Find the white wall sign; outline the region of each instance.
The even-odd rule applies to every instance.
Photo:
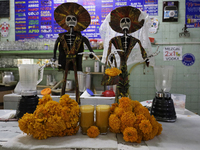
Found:
[[[178,60],[182,60],[182,47],[178,46],[166,46],[168,47],[164,47],[163,52],[163,57],[164,61],[171,61]]]

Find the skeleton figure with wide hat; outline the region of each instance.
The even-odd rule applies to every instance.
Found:
[[[144,21],[145,20],[138,21],[140,16],[141,12],[140,10],[131,6],[122,6],[124,7],[119,7],[113,10],[110,14],[110,20],[109,24],[111,28],[111,29],[120,34],[122,35],[116,36],[110,39],[105,63],[111,62],[112,63],[116,58],[114,54],[115,53],[117,53],[119,57],[120,61],[120,67],[119,67],[122,73],[119,74],[118,78],[116,94],[116,103],[120,97],[128,97],[129,95],[129,83],[128,76],[129,74],[127,70],[127,61],[130,54],[133,49],[133,48],[137,43],[139,46],[141,55],[147,66],[149,66],[149,62],[146,51],[145,50],[142,46],[140,40],[130,35],[131,33],[135,32],[143,27]],[[103,77],[102,81],[102,85],[106,85],[107,80]],[[116,49],[114,53],[111,46],[114,45],[115,49]]]
[[[89,14],[87,10],[82,6],[76,3],[72,3],[68,2],[70,3],[64,3],[60,5],[55,9],[54,14],[55,21],[64,29],[68,32],[60,33],[55,43],[53,61],[56,61],[56,52],[59,45],[59,57],[58,62],[61,66],[60,65],[59,69],[64,70],[63,84],[62,87],[61,96],[65,94],[66,82],[69,69],[74,71],[75,80],[76,96],[76,100],[80,105],[80,98],[78,80],[77,71],[82,71],[82,55],[78,55],[84,51],[84,47],[83,43],[85,43],[90,51],[93,52],[88,39],[86,37],[82,36],[80,31],[82,31],[87,28],[90,24],[91,19]],[[92,53],[90,53],[90,58],[94,58],[93,57]]]

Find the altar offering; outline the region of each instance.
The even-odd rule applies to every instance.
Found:
[[[129,99],[128,97],[121,97],[123,98],[119,99],[119,104],[117,103],[112,104],[111,108],[111,113],[109,119],[109,130],[114,133],[122,133],[123,135],[123,139],[127,142],[134,142],[141,143],[142,140],[145,141],[153,139],[156,136],[161,134],[162,130],[162,124],[158,123],[153,115],[150,115],[149,110],[145,107],[138,101]]]
[[[107,134],[107,131],[108,129],[109,124],[108,120],[109,122],[110,110],[110,105],[97,105],[96,108],[96,125],[99,129],[100,130],[100,134]]]
[[[28,113],[24,114],[22,118],[18,120],[20,130],[27,134],[27,135],[31,135],[36,139],[42,140],[51,137],[60,136],[58,137],[69,135],[74,135],[78,132],[79,128],[79,106],[77,102],[69,97],[69,95],[65,94],[60,98],[59,102],[53,101],[50,95],[45,95],[41,98],[39,100],[36,110],[32,113]]]
[[[84,105],[80,106],[80,113],[81,111],[80,122],[81,130],[82,134],[87,134],[87,130],[92,126],[94,125],[94,105]]]

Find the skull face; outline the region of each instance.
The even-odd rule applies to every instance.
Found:
[[[76,17],[72,15],[69,15],[67,16],[65,21],[67,26],[71,27],[75,27],[77,23],[77,18]]]
[[[121,30],[127,29],[128,31],[131,25],[131,22],[129,18],[127,17],[123,18],[120,20],[120,27],[123,29]]]

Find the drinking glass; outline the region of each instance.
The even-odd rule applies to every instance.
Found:
[[[80,119],[80,125],[82,134],[87,134],[87,130],[91,127],[89,126],[93,126],[94,124],[94,106],[92,105],[82,105],[81,107],[80,105],[80,110],[81,114]]]
[[[110,105],[97,105],[96,108],[96,125],[99,129],[100,130],[100,134],[107,134],[107,132],[109,124],[110,109]]]

